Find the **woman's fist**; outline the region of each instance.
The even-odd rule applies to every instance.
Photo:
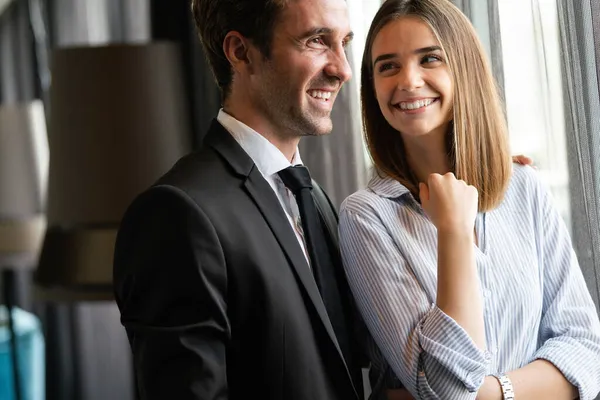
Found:
[[[450,172],[442,175],[436,173],[429,175],[427,183],[420,183],[419,185],[421,204],[426,213],[439,232],[450,233],[463,233],[472,234],[474,229],[474,224],[478,209],[478,194],[477,189],[461,180],[456,179],[453,173]]]

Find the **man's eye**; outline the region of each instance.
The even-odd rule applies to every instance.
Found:
[[[311,44],[323,45],[325,44],[322,37],[316,37],[309,40]]]

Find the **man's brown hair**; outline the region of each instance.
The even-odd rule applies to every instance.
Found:
[[[280,13],[286,5],[288,0],[192,0],[191,8],[197,30],[215,78],[221,90],[223,100],[229,95],[233,74],[230,64],[223,50],[223,42],[228,32],[236,31],[252,41],[267,59],[270,55],[270,49],[274,28]]]

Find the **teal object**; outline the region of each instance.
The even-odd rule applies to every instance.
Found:
[[[19,308],[13,307],[12,313],[17,341],[18,364],[21,381],[21,392],[23,400],[45,400],[45,345],[40,321],[35,315]],[[0,400],[16,400],[11,353],[10,334],[8,327],[8,314],[6,308],[3,304],[0,308]]]

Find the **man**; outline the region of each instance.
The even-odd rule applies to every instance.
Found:
[[[328,134],[332,130],[331,109],[341,86],[352,77],[344,48],[352,38],[345,0],[192,0],[192,10],[205,51],[222,92],[223,108],[212,124],[199,151],[183,158],[163,177],[134,201],[123,219],[117,239],[114,264],[115,295],[132,348],[137,390],[141,399],[210,400],[214,399],[345,400],[362,398],[361,359],[362,344],[354,333],[358,321],[341,265],[337,243],[337,214],[325,194],[310,178],[305,168],[288,168],[302,163],[297,145],[302,136]]]

